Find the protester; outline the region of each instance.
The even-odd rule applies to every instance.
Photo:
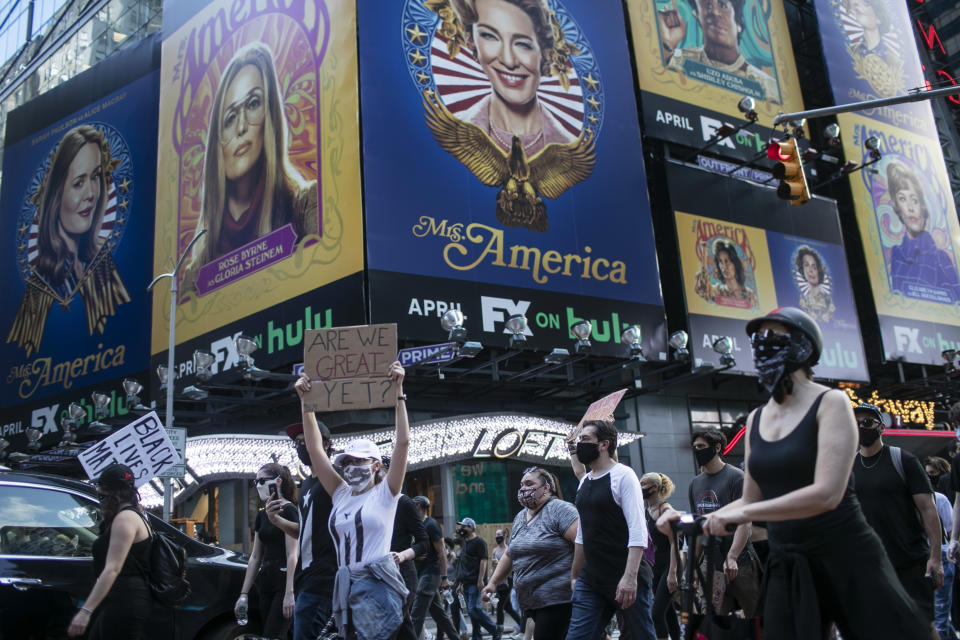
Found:
[[[753,411],[748,419],[743,497],[706,516],[704,530],[712,536],[730,535],[726,526],[766,520],[770,547],[763,614],[764,637],[777,640],[805,640],[824,637],[834,620],[845,640],[888,638],[919,640],[931,637],[912,599],[904,591],[876,533],[868,526],[854,492],[851,473],[856,453],[856,424],[847,395],[813,382],[811,367],[818,362],[823,343],[819,327],[805,312],[787,306],[746,324],[760,381],[772,396],[763,406]],[[664,533],[680,515],[669,509],[657,522]]]
[[[517,625],[521,625],[521,616],[514,608],[511,602],[511,592],[513,588],[513,575],[508,572],[506,579],[498,584],[496,590],[497,601],[496,608],[496,623],[502,635],[504,629],[505,613],[510,615]],[[503,529],[496,529],[495,534],[496,545],[492,552],[492,567],[495,571],[508,548],[507,541],[508,531]]]
[[[448,575],[452,575],[456,578],[456,569],[460,551],[458,549],[461,544],[460,538],[445,537],[446,557],[448,569]],[[453,597],[449,605],[450,617],[455,626],[461,631],[461,637],[468,637],[466,623],[464,619],[464,612],[461,611],[460,602],[463,594],[459,594],[459,597]],[[451,586],[451,596],[455,588]]]
[[[436,625],[437,629],[436,640],[443,640],[444,635],[451,640],[458,640],[458,633],[451,620],[444,611],[438,589],[451,589],[445,557],[445,545],[441,529],[436,520],[429,516],[430,502],[426,496],[418,496],[412,499],[416,506],[428,539],[428,549],[426,555],[416,561],[416,570],[419,577],[411,613],[415,636],[420,637],[428,610]]]
[[[664,534],[655,528],[656,521],[666,509],[673,508],[666,501],[674,491],[674,484],[668,476],[654,472],[643,474],[640,480],[641,489],[646,505],[646,520],[651,543],[646,550],[648,558],[652,549],[653,578],[651,583],[654,596],[652,608],[653,621],[658,640],[665,640],[669,634],[670,640],[680,640],[679,622],[672,601],[672,595],[678,588],[678,568],[676,555],[673,551],[673,536]]]
[[[570,578],[579,516],[575,507],[557,497],[558,482],[553,474],[541,467],[532,467],[525,470],[518,493],[518,501],[523,508],[513,520],[511,543],[502,555],[492,576],[483,589],[485,596],[495,592],[503,600],[500,588],[512,570],[514,577],[514,585],[523,617],[534,622],[534,640],[552,640],[564,638],[568,631],[571,613],[571,593]]]
[[[333,612],[339,631],[344,634],[355,633],[360,640],[385,640],[403,637],[403,602],[408,592],[398,568],[399,563],[414,557],[411,549],[399,554],[389,550],[396,508],[405,475],[409,443],[409,427],[406,409],[406,397],[401,390],[405,370],[397,361],[389,367],[388,378],[399,390],[396,407],[396,429],[390,469],[383,475],[379,449],[374,442],[364,439],[355,440],[333,460],[342,470],[343,478],[336,472],[324,449],[316,418],[312,411],[303,411],[304,435],[313,470],[332,500],[330,527],[337,550],[338,568],[334,583]],[[311,387],[309,377],[304,373],[294,386],[302,400]]]
[[[150,616],[152,608],[152,597],[146,574],[149,564],[152,532],[143,513],[132,470],[126,465],[115,463],[106,467],[98,478],[97,487],[103,517],[100,534],[92,545],[93,567],[97,577],[93,587],[69,625],[68,636],[75,637],[83,635],[89,626],[88,640],[139,640],[142,636],[145,622]]]
[[[721,615],[741,608],[747,618],[755,616],[760,591],[759,574],[759,562],[750,544],[751,526],[750,522],[739,525],[733,536],[720,540],[720,557],[714,560],[714,605]],[[714,428],[702,428],[694,431],[691,440],[695,459],[702,472],[691,481],[688,492],[691,510],[702,517],[742,497],[744,473],[738,468],[723,461],[721,454],[727,441],[721,430]],[[712,560],[706,552],[702,560],[706,576],[706,563]]]
[[[941,557],[943,558],[944,580],[943,585],[936,590],[934,597],[934,624],[941,640],[956,640],[956,631],[951,622],[952,607],[954,596],[953,591],[956,572],[955,561],[950,560],[947,553],[948,543],[952,529],[952,506],[946,496],[939,492],[933,492],[940,521],[943,528],[943,538],[944,542],[941,549]],[[943,459],[935,458],[944,462]]]
[[[910,451],[884,446],[882,436],[884,429],[883,418],[879,408],[863,402],[853,409],[859,432],[859,452],[853,468],[856,493],[866,519],[878,535],[904,589],[913,599],[927,621],[932,625],[934,618],[934,592],[943,584],[943,570],[941,558],[941,527],[930,483],[918,459]]]
[[[941,457],[935,456],[928,456],[923,461],[924,468],[933,489],[947,497],[952,509],[952,491],[950,488],[950,462]],[[952,441],[951,448],[955,445]]]
[[[472,632],[473,640],[481,640],[481,627],[491,633],[493,640],[500,640],[501,634],[496,625],[481,608],[479,592],[485,586],[488,552],[486,542],[476,534],[476,522],[471,518],[465,517],[458,524],[457,534],[463,542],[457,565],[455,591],[464,595],[467,611],[472,623]]]
[[[567,640],[593,640],[602,632],[614,612],[621,612],[621,632],[629,633],[632,640],[654,640],[655,634],[651,612],[651,592],[652,570],[641,558],[648,543],[648,534],[642,509],[640,483],[633,469],[614,461],[611,456],[617,447],[617,431],[612,423],[604,421],[587,421],[580,430],[576,444],[576,459],[591,468],[580,483],[576,499],[576,507],[580,518],[571,573],[572,611]]]
[[[273,639],[285,639],[294,613],[294,578],[297,562],[297,540],[272,523],[263,509],[255,517],[253,547],[248,563],[240,594],[235,604],[235,612],[248,608],[248,594],[256,579],[259,596],[259,603],[262,637]],[[260,500],[265,502],[272,498],[271,491],[275,490],[277,496],[282,496],[285,502],[278,514],[286,520],[293,520],[298,516],[294,505],[296,499],[294,483],[288,467],[275,463],[268,463],[260,468],[256,475],[255,484]]]
[[[412,549],[413,557],[401,563],[399,568],[405,584],[409,592],[405,600],[404,607],[405,617],[409,618],[418,583],[418,579],[415,558],[424,557],[428,551],[427,535],[419,511],[409,496],[401,494],[398,502],[390,548],[391,552],[404,553],[408,549]],[[390,458],[382,457],[384,468],[389,469],[390,463]]]
[[[267,502],[266,511],[271,523],[283,530],[287,535],[297,538],[298,558],[294,579],[295,601],[293,624],[293,640],[316,640],[331,615],[334,578],[337,568],[336,551],[327,526],[332,506],[331,499],[310,466],[310,456],[306,446],[302,423],[286,426],[286,433],[294,442],[299,461],[310,469],[310,475],[301,483],[298,507],[299,518],[295,521],[285,518],[282,513],[287,501],[282,497]],[[332,455],[332,439],[328,428],[323,422],[317,421],[322,440],[322,446],[328,458]]]

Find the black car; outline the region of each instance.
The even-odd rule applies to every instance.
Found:
[[[66,630],[81,601],[87,596],[94,582],[91,547],[99,533],[100,513],[96,491],[91,485],[57,476],[0,470],[0,640],[24,640],[66,638]],[[250,625],[238,627],[232,610],[240,591],[246,567],[245,560],[233,552],[195,541],[162,520],[151,515],[150,522],[155,531],[162,531],[184,547],[189,555],[188,574],[193,593],[172,611],[155,604],[153,616],[146,627],[148,638],[159,640],[227,640],[257,630],[255,592],[251,592]]]

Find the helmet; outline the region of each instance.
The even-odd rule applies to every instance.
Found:
[[[780,307],[761,317],[755,318],[749,321],[746,326],[746,332],[748,336],[752,336],[764,322],[777,322],[786,326],[792,330],[798,330],[807,336],[813,345],[813,350],[810,356],[801,364],[812,365],[818,361],[823,348],[823,338],[819,327],[810,315],[798,308],[792,307]]]

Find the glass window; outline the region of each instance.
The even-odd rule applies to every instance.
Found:
[[[100,511],[95,502],[59,490],[7,485],[0,486],[0,555],[16,555],[70,557],[90,557],[93,542],[99,534]]]

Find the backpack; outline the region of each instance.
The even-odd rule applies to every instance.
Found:
[[[906,486],[906,481],[902,458],[902,450],[898,447],[892,446],[888,446],[890,451],[893,465],[897,473]],[[941,540],[947,540],[945,524],[939,517],[939,510],[938,512],[938,520],[941,525]],[[934,498],[934,505],[936,506],[935,496],[930,496]],[[920,517],[918,511],[918,519]],[[936,489],[934,486],[934,492]]]
[[[160,603],[167,606],[172,606],[181,602],[191,593],[191,586],[186,577],[187,563],[187,554],[185,548],[171,539],[164,533],[154,531],[144,515],[138,511],[150,531],[149,567],[145,569],[136,561],[141,572],[148,583],[153,597]]]

